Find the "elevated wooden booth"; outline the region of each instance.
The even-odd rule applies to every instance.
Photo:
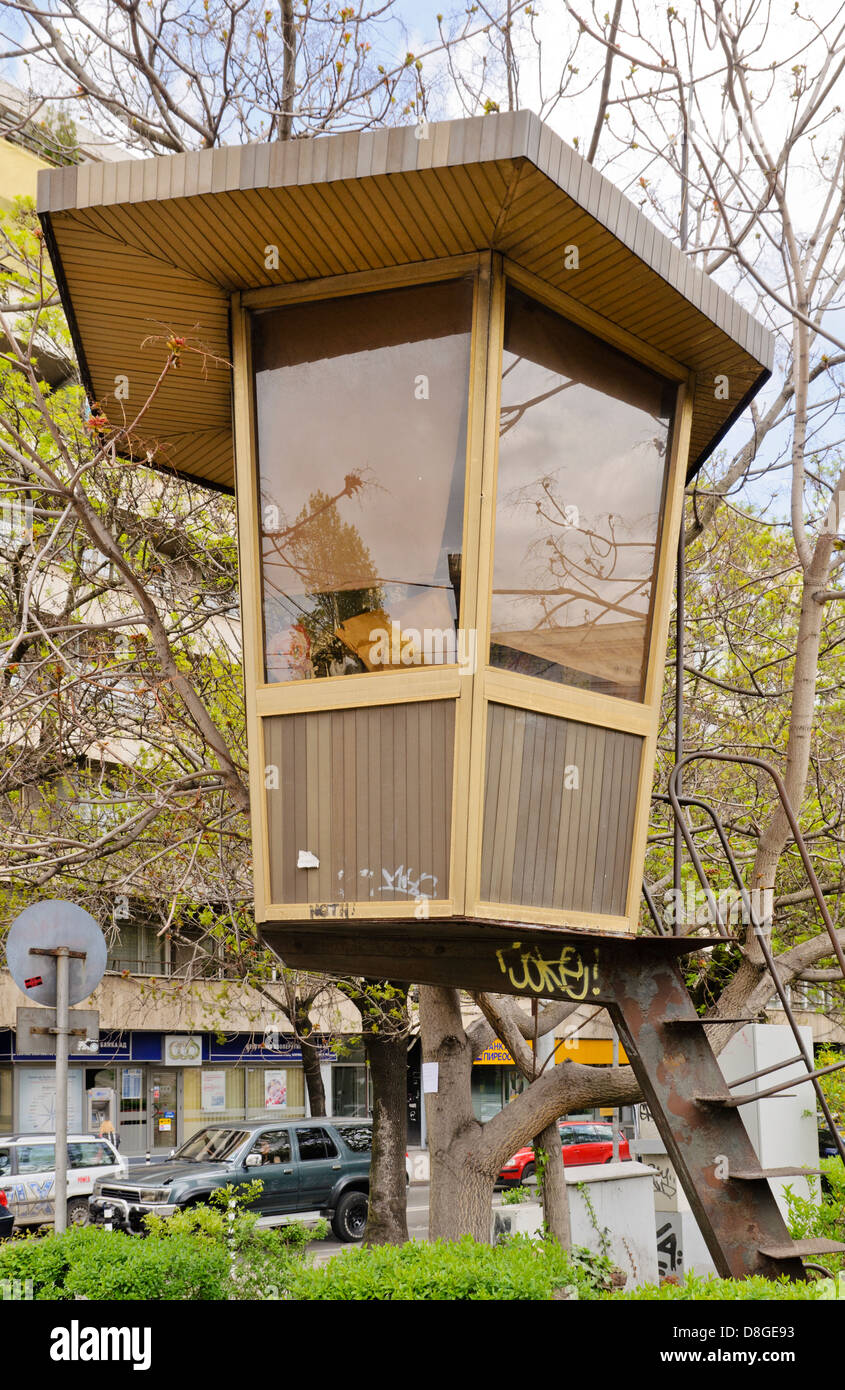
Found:
[[[287,961],[331,967],[355,959],[425,980],[425,964],[469,987],[480,958],[506,976],[491,949],[520,931],[632,935],[636,930],[682,489],[768,375],[773,343],[764,329],[658,232],[647,217],[531,114],[524,112],[406,129],[64,169],[41,176],[39,208],[92,399],[108,403],[119,372],[131,383],[130,409],[151,391],[162,362],[149,338],[182,337],[209,350],[205,359],[187,352],[145,413],[138,455],[220,488],[237,487],[257,923]]]
[[[62,169],[39,176],[39,210],[89,393],[107,409],[119,381],[130,416],[154,391],[166,341],[186,340],[179,367],[155,391],[133,447],[138,459],[237,494],[257,924],[290,965],[607,1004],[720,1272],[805,1275],[800,1257],[821,1245],[791,1240],[683,981],[676,959],[703,939],[636,936],[670,599],[684,487],[769,374],[773,341],[764,329],[658,232],[646,216],[528,112],[406,129]]]

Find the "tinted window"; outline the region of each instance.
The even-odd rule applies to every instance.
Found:
[[[637,701],[642,694],[673,390],[652,372],[511,288],[507,297],[498,471],[490,659],[492,666]]]
[[[84,1168],[92,1168],[104,1166],[114,1166],[118,1161],[116,1156],[108,1144],[99,1142],[74,1142],[68,1144],[68,1164],[71,1169]]]
[[[339,1132],[347,1147],[356,1153],[370,1153],[372,1149],[372,1127],[368,1125],[346,1127],[340,1128]]]
[[[464,280],[277,308],[253,316],[267,680],[274,682],[455,662],[461,571],[472,284]]]
[[[18,1173],[23,1174],[51,1171],[55,1170],[55,1146],[51,1144],[22,1144],[17,1146],[17,1155]]]
[[[277,1164],[291,1161],[291,1149],[289,1131],[284,1129],[265,1132],[258,1137],[250,1152],[260,1154],[263,1164]]]
[[[322,1127],[313,1129],[297,1129],[297,1138],[299,1146],[300,1158],[304,1161],[333,1158],[337,1156],[337,1149],[329,1134]]]
[[[0,1148],[0,1177],[7,1175],[11,1170],[11,1152],[9,1148]]]

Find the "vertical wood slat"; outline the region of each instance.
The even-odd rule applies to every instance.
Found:
[[[497,755],[488,759],[483,822],[481,898],[487,902],[615,915],[624,914],[642,744],[641,736],[491,703],[488,709],[488,746]],[[578,769],[578,787],[566,786],[566,768]]]
[[[272,902],[282,904],[349,901],[366,902],[408,902],[410,915],[416,903],[417,889],[426,896],[448,898],[455,707],[450,700],[273,716],[264,720],[267,760],[280,768],[280,789],[267,792]],[[298,852],[307,848],[320,859],[319,869],[296,869]]]
[[[502,744],[502,706],[490,705],[487,744],[488,790],[485,796],[483,812],[482,843],[482,881],[490,885],[490,891],[495,900],[499,900],[501,890],[496,868],[502,861],[495,856],[495,830],[501,823],[497,813],[505,759],[510,754],[510,745],[504,750]]]

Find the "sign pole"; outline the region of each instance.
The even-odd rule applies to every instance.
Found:
[[[69,956],[67,947],[58,947],[55,952],[56,966],[56,1108],[54,1232],[60,1234],[66,1230],[67,1218],[67,1154],[68,1111],[67,1102],[69,1011]]]

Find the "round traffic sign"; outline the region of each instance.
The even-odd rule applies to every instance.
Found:
[[[85,959],[71,958],[69,965],[69,1005],[73,1006],[89,996],[99,983],[106,968],[107,954],[105,938],[95,918],[76,904],[60,900],[43,900],[29,906],[12,923],[6,943],[7,964],[15,982],[30,1001],[51,1007],[56,1005],[56,961],[54,956],[31,953],[32,948],[51,949],[63,946],[72,951],[85,952]]]

